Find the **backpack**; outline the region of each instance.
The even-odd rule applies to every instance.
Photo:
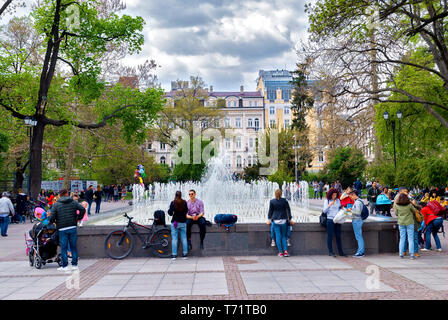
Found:
[[[154,213],[154,224],[159,226],[163,226],[162,225],[166,227],[165,216],[165,212],[162,210],[156,210]]]
[[[367,207],[362,200],[359,199],[359,200],[362,204],[362,209],[361,216],[362,220],[368,219],[367,218],[369,215],[369,211]]]
[[[217,214],[216,216],[215,214],[214,220],[217,225],[225,227],[226,231],[230,231],[229,230],[230,227],[235,225],[238,219],[236,215],[230,214]]]
[[[424,219],[424,217],[422,213],[418,210],[416,210],[415,215],[415,219],[417,223],[421,223]]]
[[[428,202],[427,206],[434,214],[438,216],[442,216],[445,210],[445,206],[444,208],[438,201],[433,200],[433,201]]]
[[[326,228],[327,226],[327,215],[326,213],[322,212],[321,216],[319,217],[319,221],[320,225]]]

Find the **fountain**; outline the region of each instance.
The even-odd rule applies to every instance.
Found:
[[[230,172],[224,164],[225,157],[221,155],[209,160],[205,173],[200,182],[172,183],[155,183],[145,191],[143,187],[137,184],[133,185],[133,192],[132,211],[128,214],[134,217],[134,221],[141,224],[149,224],[154,212],[159,209],[167,212],[170,202],[174,199],[175,191],[181,191],[184,198],[188,200],[188,192],[192,189],[196,191],[197,197],[204,202],[204,215],[206,219],[213,222],[214,216],[219,213],[237,214],[239,223],[255,223],[266,222],[269,206],[269,200],[274,197],[274,191],[279,188],[278,184],[265,179],[248,183],[244,181],[234,181]],[[305,180],[298,183],[282,183],[283,196],[290,202],[292,220],[296,222],[318,222],[319,212],[309,211],[308,190],[308,184]],[[91,222],[89,225],[121,225],[126,222],[120,213],[117,216]]]

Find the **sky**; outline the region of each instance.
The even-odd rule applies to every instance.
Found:
[[[145,44],[141,53],[127,58],[126,63],[130,65],[142,63],[147,59],[154,59],[159,66],[156,72],[163,89],[169,91],[173,80],[187,80],[192,76],[200,76],[208,86],[213,85],[215,91],[239,91],[241,84],[248,91],[255,91],[258,70],[293,69],[297,61],[295,50],[301,40],[305,41],[307,37],[308,20],[303,6],[311,0],[259,0],[255,1],[233,0],[125,0],[127,7],[125,13],[143,17],[146,22],[144,31]]]
[[[213,85],[215,91],[239,91],[242,84],[246,91],[256,91],[256,81],[259,70],[269,70],[282,69],[293,70],[297,61],[296,48],[307,39],[308,20],[304,10],[305,4],[316,0],[144,0],[122,0],[128,8],[122,13],[143,17],[146,22],[144,30],[145,42],[142,51],[138,54],[125,58],[124,63],[131,66],[144,63],[146,59],[154,59],[159,66],[156,71],[159,82],[166,91],[170,90],[172,80],[189,80],[190,76],[200,76],[208,86]],[[16,15],[22,15],[29,10],[19,9]]]

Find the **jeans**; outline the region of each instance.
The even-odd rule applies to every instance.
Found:
[[[333,255],[333,249],[332,245],[333,235],[334,233],[336,237],[336,241],[338,249],[339,255],[344,255],[343,248],[342,250],[341,231],[341,224],[335,224],[332,219],[327,219],[327,245],[329,252],[329,254]]]
[[[276,238],[275,233],[274,224],[275,223],[271,222],[270,235],[271,233],[271,240],[275,240]],[[286,238],[289,239],[291,234],[292,228],[292,226],[290,225],[288,225],[286,234]]]
[[[187,239],[190,240],[191,240],[191,229],[193,224],[197,224],[199,225],[200,233],[200,238],[201,242],[205,239],[206,229],[206,221],[204,217],[202,217],[195,221],[191,219],[187,219]]]
[[[364,254],[365,252],[365,247],[363,238],[362,234],[362,230],[363,220],[361,219],[353,219],[352,221],[352,225],[354,232],[355,237],[358,243],[358,248],[356,254]]]
[[[320,199],[322,200],[323,196],[323,190],[319,190]]]
[[[95,213],[100,213],[101,200],[97,201],[95,201],[96,204]]]
[[[77,238],[77,229],[76,227],[71,229],[63,231],[59,230],[59,242],[61,247],[61,251],[62,267],[67,267],[68,263],[68,259],[67,254],[68,244],[70,245],[70,249],[72,254],[72,265],[77,267],[78,261]]]
[[[371,216],[374,212],[374,210],[376,214],[376,202],[369,202],[369,206],[370,208],[369,213]]]
[[[288,227],[287,223],[281,224],[272,223],[274,226],[274,231],[276,238],[276,243],[279,253],[283,253],[281,252],[287,251],[287,231]]]
[[[2,236],[6,236],[7,234],[8,225],[10,221],[9,215],[4,217],[0,217],[0,226],[1,234]]]
[[[185,223],[181,223],[177,222],[177,228],[174,227],[174,223],[172,220],[171,226],[172,246],[172,254],[173,256],[177,256],[177,252],[178,252],[177,248],[178,242],[178,233],[180,233],[181,242],[182,242],[183,255],[186,256],[188,253],[187,235],[186,234],[187,224]]]
[[[414,256],[415,251],[414,244],[414,224],[409,224],[411,225],[399,225],[400,238],[399,245],[399,256],[403,256],[405,249],[405,245],[406,241],[408,242],[409,246],[409,251],[411,256]],[[407,240],[406,238],[407,235]]]
[[[419,232],[414,229],[414,253],[418,253],[419,245]],[[406,234],[406,239],[404,248],[404,252],[406,252],[408,249],[408,243],[407,236]]]
[[[433,236],[436,244],[436,248],[439,249],[441,248],[441,244],[438,236],[438,232],[443,223],[443,219],[442,218],[438,218],[436,219],[431,221],[427,226],[425,237],[426,239],[425,248],[429,250],[431,247],[431,233]]]
[[[93,201],[94,200],[87,200],[88,206],[88,210],[87,211],[88,215],[92,214],[90,212]]]

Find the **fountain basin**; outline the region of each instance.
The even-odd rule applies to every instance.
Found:
[[[238,223],[228,231],[214,224],[207,228],[207,234],[204,241],[205,249],[199,250],[199,228],[195,224],[192,229],[192,239],[193,249],[190,253],[191,256],[240,256],[263,255],[275,255],[277,251],[276,247],[271,247],[270,226],[263,223]],[[291,255],[328,255],[326,239],[326,229],[318,223],[296,223],[291,233],[291,240],[292,246],[287,249]],[[389,221],[366,221],[363,226],[363,235],[367,254],[391,253],[398,252],[398,243],[399,239],[396,219],[389,219]],[[109,232],[118,228],[118,226],[84,226],[78,230],[78,249],[81,258],[105,258],[104,243],[106,236]],[[351,223],[347,222],[342,225],[342,242],[345,253],[349,255],[355,253],[357,246]],[[136,244],[130,257],[146,257],[153,256],[150,249],[142,250],[140,240],[135,236]],[[337,246],[333,238],[333,248],[337,253]],[[181,255],[181,245],[178,245],[179,251],[178,255]]]

